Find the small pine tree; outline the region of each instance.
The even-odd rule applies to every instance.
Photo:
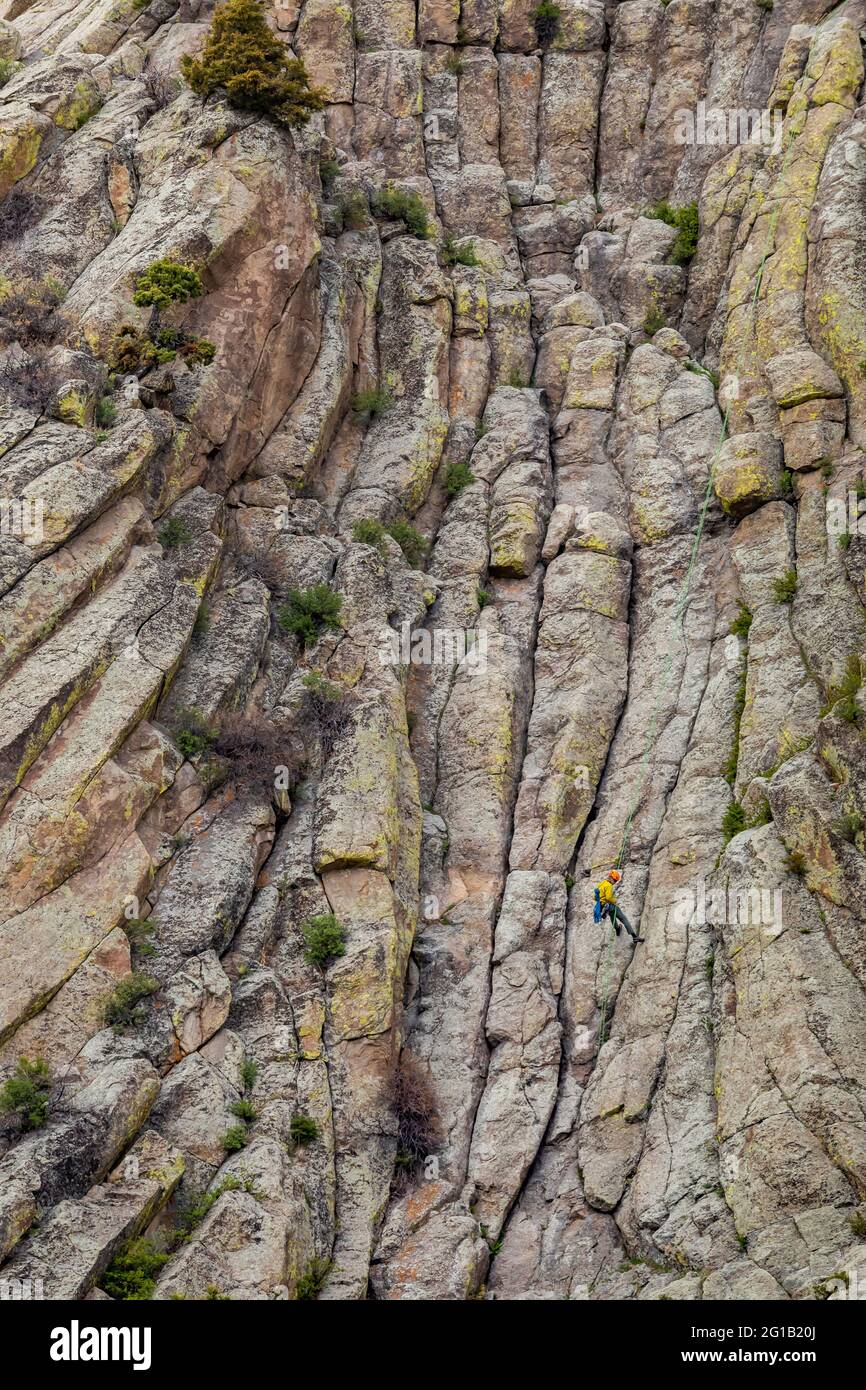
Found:
[[[474,482],[475,478],[468,465],[465,461],[459,462],[455,461],[448,466],[445,479],[445,489],[450,497],[457,496],[461,490]]]
[[[304,954],[308,964],[317,965],[324,969],[331,960],[345,955],[345,929],[333,913],[324,913],[311,918],[303,925],[302,930],[306,945]]]
[[[181,59],[181,71],[191,90],[205,98],[218,89],[224,90],[231,106],[270,115],[281,124],[290,127],[302,125],[325,104],[323,94],[310,86],[304,65],[268,27],[262,0],[227,0],[215,10],[211,27],[199,57],[185,56]]]
[[[138,306],[152,306],[160,311],[167,308],[174,302],[184,302],[202,295],[203,289],[200,277],[193,267],[166,257],[152,263],[138,278],[133,296],[133,302]]]
[[[342,603],[341,596],[333,591],[325,584],[318,584],[303,590],[290,590],[285,604],[278,609],[277,620],[282,629],[297,636],[305,649],[316,642],[321,632],[326,629],[339,630],[339,617]]]
[[[293,1115],[290,1125],[290,1135],[295,1144],[305,1146],[315,1141],[319,1133],[318,1126],[315,1120],[303,1112],[298,1111]]]
[[[174,303],[186,303],[189,299],[200,297],[204,292],[199,274],[192,266],[164,257],[152,263],[137,279],[133,295],[133,303],[139,307],[151,306],[151,315],[147,332],[152,343],[156,344],[160,336],[160,314]],[[162,353],[173,357],[172,347],[163,344]]]
[[[248,1139],[246,1128],[242,1123],[229,1128],[224,1135],[222,1141],[224,1150],[228,1153],[240,1152],[246,1146]]]
[[[798,578],[795,570],[789,570],[780,578],[774,579],[773,584],[774,601],[778,604],[793,604],[798,585]]]

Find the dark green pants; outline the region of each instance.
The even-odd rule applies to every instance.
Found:
[[[637,939],[637,933],[632,926],[629,920],[618,904],[615,908],[610,905],[605,905],[603,915],[613,918],[615,927],[618,933],[620,926],[624,926],[626,930],[633,939]]]

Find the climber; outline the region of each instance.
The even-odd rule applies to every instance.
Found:
[[[646,939],[637,934],[627,917],[617,903],[615,895],[614,885],[620,882],[622,875],[619,870],[614,869],[596,886],[595,893],[594,921],[598,922],[607,917],[612,919],[616,935],[620,935],[620,925],[624,926],[631,937],[633,947]]]

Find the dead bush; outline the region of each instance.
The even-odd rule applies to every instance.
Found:
[[[49,282],[27,282],[17,285],[0,279],[0,389],[6,399],[23,408],[44,411],[54,396],[60,383],[56,369],[49,359],[48,347],[60,334],[64,324],[58,308],[63,300],[59,288]]]
[[[416,1058],[404,1052],[391,1075],[389,1101],[397,1126],[398,1150],[396,1160],[398,1168],[409,1174],[416,1172],[426,1159],[441,1144],[441,1132],[437,1104],[428,1074]]]
[[[261,713],[250,714],[232,713],[223,719],[213,746],[214,752],[230,764],[229,777],[236,785],[266,787],[273,791],[277,769],[289,766],[289,750],[287,737]]]
[[[344,686],[323,677],[318,672],[310,672],[302,678],[305,689],[305,715],[313,725],[318,735],[323,758],[329,757],[336,743],[351,722],[350,702],[348,692]]]
[[[15,187],[0,204],[0,242],[18,242],[40,220],[45,209],[42,202],[25,188]]]
[[[283,576],[279,562],[269,551],[261,554],[239,556],[237,562],[239,571],[244,578],[255,578],[262,582],[273,593],[281,594],[284,590],[286,582]]]
[[[62,318],[58,311],[62,298],[58,288],[48,283],[30,283],[15,287],[10,286],[0,297],[0,342],[9,343],[18,342],[27,347],[36,344],[46,344],[54,341],[64,326]]]
[[[169,69],[161,67],[153,67],[146,70],[142,75],[142,80],[147,96],[155,111],[163,109],[173,101],[176,94],[175,89],[176,85]]]
[[[4,351],[0,347],[0,394],[10,402],[22,408],[42,413],[54,398],[59,385],[58,374],[43,349],[37,348],[25,353],[16,343]]]

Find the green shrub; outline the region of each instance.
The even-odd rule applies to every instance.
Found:
[[[827,700],[821,711],[822,717],[832,711],[846,722],[853,724],[859,724],[861,717],[861,711],[856,699],[862,683],[862,677],[859,656],[852,652],[847,659],[845,674],[841,683],[837,686],[828,687]]]
[[[95,421],[98,426],[110,429],[115,425],[117,417],[117,407],[113,400],[108,396],[104,396],[97,403],[95,411]]]
[[[321,158],[319,164],[319,173],[321,182],[324,190],[328,189],[335,179],[339,176],[341,167],[338,161],[334,158]]]
[[[352,535],[355,541],[375,547],[384,558],[386,553],[383,543],[386,534],[395,540],[412,566],[417,568],[426,553],[427,543],[421,533],[405,521],[398,520],[385,524],[374,518],[362,518],[353,524]]]
[[[215,1285],[209,1285],[204,1296],[206,1301],[231,1301],[230,1296],[225,1294]]]
[[[481,586],[476,589],[476,597],[479,609],[482,610],[489,604],[492,598],[491,591]]]
[[[450,464],[446,472],[445,481],[445,489],[448,495],[452,497],[457,495],[464,488],[476,480],[467,462],[463,461]]]
[[[440,253],[444,264],[450,266],[457,264],[470,267],[476,267],[481,264],[473,246],[458,246],[454,237],[450,232],[446,232]]]
[[[312,917],[301,927],[306,944],[304,955],[308,963],[324,968],[332,960],[345,955],[346,930],[333,913],[329,912]]]
[[[773,581],[773,587],[774,601],[780,605],[793,603],[798,585],[796,570],[788,570],[782,578],[778,578]]]
[[[383,523],[374,518],[362,518],[354,523],[352,529],[352,537],[357,542],[373,546],[383,554],[383,541],[386,533]]]
[[[662,328],[666,326],[666,321],[664,316],[657,306],[653,306],[648,310],[643,323],[643,331],[647,337],[651,337]]]
[[[21,65],[13,59],[8,57],[0,57],[0,89],[4,86],[18,70]]]
[[[768,800],[764,797],[758,804],[754,812],[746,821],[746,828],[756,828],[772,822],[772,812]]]
[[[102,1017],[104,1023],[118,1033],[141,1022],[144,1016],[143,1001],[159,988],[158,981],[144,973],[134,971],[122,980],[102,1001]]]
[[[536,32],[537,39],[540,45],[545,46],[553,42],[559,31],[559,23],[562,13],[560,5],[553,0],[540,0],[532,12],[532,17]]]
[[[672,263],[679,265],[687,264],[693,257],[697,249],[699,234],[699,219],[697,203],[692,203],[676,210],[676,224],[678,228],[678,235],[671,249],[670,256]]]
[[[175,727],[175,740],[184,757],[191,759],[209,750],[215,743],[218,731],[208,722],[200,711],[194,708],[184,708],[178,711]]]
[[[154,955],[155,949],[151,939],[155,930],[155,923],[153,919],[125,918],[122,923],[122,927],[127,937],[133,955],[142,956]]]
[[[729,629],[730,634],[739,636],[743,638],[747,638],[753,620],[753,616],[747,606],[740,601],[738,607],[738,613],[736,617],[732,622]]]
[[[744,660],[740,669],[740,676],[734,698],[733,717],[733,730],[734,734],[732,746],[723,774],[729,785],[733,786],[736,780],[738,764],[740,729],[745,706],[747,683],[747,668]]]
[[[784,497],[789,497],[793,496],[793,475],[790,469],[782,469],[780,472],[780,489]]]
[[[313,1118],[302,1112],[295,1112],[290,1123],[290,1135],[295,1144],[305,1146],[313,1142],[318,1138],[319,1132],[318,1125]]]
[[[422,240],[428,239],[431,233],[431,229],[426,206],[418,194],[404,191],[397,188],[391,183],[375,194],[372,202],[373,210],[378,216],[391,220],[402,220],[411,235]]]
[[[458,76],[462,74],[465,68],[465,64],[459,55],[455,53],[450,55],[446,62],[446,70],[450,75]]]
[[[388,524],[386,528],[388,533],[399,545],[408,563],[414,568],[419,568],[427,549],[427,543],[425,539],[417,529],[407,522],[401,520],[397,520]]]
[[[192,538],[192,533],[186,522],[181,517],[169,517],[158,532],[158,538],[164,549],[173,549],[178,548],[190,542]]]
[[[857,838],[863,831],[863,817],[858,813],[845,813],[834,824],[833,828],[840,837],[848,843],[855,844]]]
[[[248,1141],[248,1134],[245,1126],[241,1124],[229,1127],[224,1135],[222,1142],[224,1150],[228,1153],[233,1153],[241,1151],[246,1145]]]
[[[302,684],[310,694],[329,703],[342,699],[345,694],[345,687],[338,682],[328,680],[315,670],[306,673],[302,679]]]
[[[675,264],[686,264],[692,259],[697,248],[699,232],[699,218],[697,204],[693,203],[676,207],[663,200],[646,211],[646,216],[662,221],[678,230],[678,235],[671,248],[670,261]]]
[[[866,1214],[862,1211],[855,1211],[849,1218],[849,1222],[852,1230],[861,1240],[866,1238]]]
[[[0,1088],[0,1113],[15,1115],[22,1130],[32,1130],[39,1128],[45,1123],[51,1082],[50,1068],[41,1057],[31,1061],[24,1057],[19,1057],[15,1072]]]
[[[720,378],[718,373],[699,364],[694,362],[686,362],[686,370],[710,380],[714,388],[718,390],[720,383]]]
[[[216,353],[216,345],[208,339],[185,338],[180,345],[181,356],[191,365],[208,365],[214,360]]]
[[[352,399],[351,408],[357,415],[366,415],[374,419],[380,418],[393,404],[393,398],[389,390],[384,387],[375,387],[358,392]]]
[[[231,1105],[230,1109],[232,1114],[246,1123],[251,1123],[258,1118],[258,1112],[250,1100],[244,1098]]]
[[[244,1090],[248,1091],[252,1089],[259,1074],[259,1069],[256,1063],[251,1059],[247,1058],[242,1062],[240,1072],[241,1082]]]
[[[298,637],[304,649],[314,644],[325,629],[339,630],[339,618],[342,602],[341,596],[324,584],[318,584],[303,590],[293,589],[289,591],[286,603],[279,608],[277,618],[281,629]]]
[[[157,1275],[170,1257],[158,1249],[152,1241],[145,1238],[139,1238],[128,1242],[114,1258],[102,1279],[100,1287],[113,1299],[124,1301],[146,1300],[151,1298],[155,1288]]]
[[[153,367],[174,360],[176,353],[174,348],[161,346],[151,338],[142,333],[134,324],[120,324],[113,337],[108,352],[108,363],[115,372],[141,374]]]
[[[149,306],[160,311],[168,308],[175,302],[185,302],[204,293],[200,277],[192,266],[165,257],[154,262],[137,278],[132,301],[139,307]]]
[[[341,219],[342,229],[355,230],[361,230],[368,225],[369,209],[366,199],[360,191],[356,190],[338,198],[336,205]]]
[[[297,1282],[296,1289],[296,1299],[301,1300],[315,1300],[324,1286],[331,1266],[330,1260],[322,1258],[314,1258],[309,1263]]]
[[[215,1187],[192,1198],[179,1214],[178,1221],[173,1234],[172,1243],[177,1244],[187,1241],[205,1218],[224,1192],[241,1190],[245,1185],[233,1175],[228,1175]]]
[[[846,550],[850,547],[853,538],[851,532],[843,532],[837,538],[837,544],[842,550]]]
[[[217,8],[203,48],[198,58],[186,54],[181,60],[181,71],[188,85],[200,96],[207,97],[218,89],[224,89],[229,105],[270,115],[281,124],[290,127],[302,125],[325,104],[323,94],[310,86],[304,65],[269,28],[262,0],[228,0]]]
[[[722,822],[722,830],[726,843],[746,828],[746,819],[744,809],[738,801],[734,800],[729,803],[724,814]]]
[[[755,2],[759,8],[768,12],[772,12],[774,5],[774,0],[755,0]]]

